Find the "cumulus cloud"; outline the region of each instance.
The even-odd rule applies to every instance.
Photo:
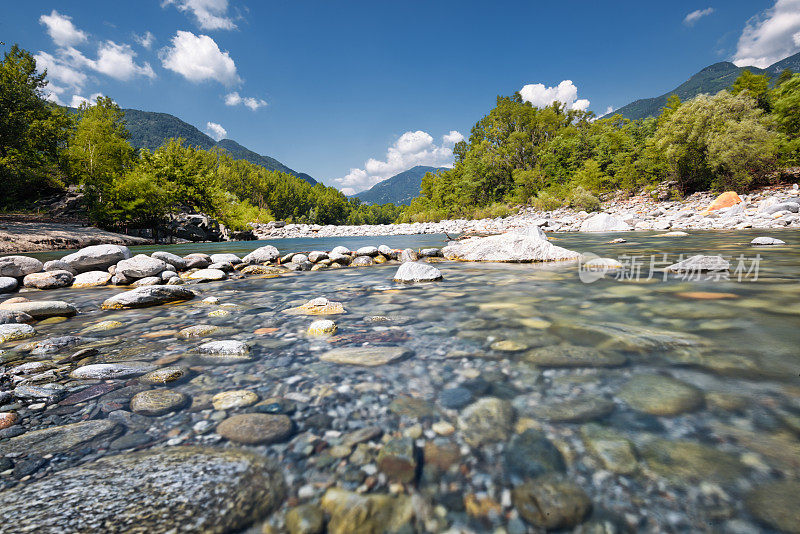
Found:
[[[125,44],[120,45],[112,41],[107,41],[100,44],[98,48],[98,55],[97,59],[89,63],[90,67],[99,72],[115,79],[125,81],[137,76],[142,76],[151,78],[155,78],[155,73],[149,63],[145,62],[141,65],[137,65],[134,60],[136,54],[129,45]]]
[[[752,66],[764,68],[788,56],[800,51],[800,0],[777,0],[772,7],[750,19],[746,24],[738,41],[737,48],[732,61],[738,66]]]
[[[73,46],[83,42],[87,41],[87,34],[73,25],[71,17],[60,14],[54,9],[50,15],[42,15],[39,20],[45,27],[48,34],[57,46]]]
[[[156,39],[153,33],[147,30],[143,35],[135,34],[133,35],[134,39],[138,44],[144,48],[149,50],[152,46]]]
[[[213,138],[217,141],[221,140],[227,136],[227,132],[225,128],[220,124],[208,121],[206,125],[206,132]]]
[[[541,108],[546,107],[557,101],[563,103],[567,109],[586,110],[590,104],[589,100],[577,98],[578,90],[571,80],[563,80],[558,86],[552,87],[547,87],[540,83],[525,85],[519,92],[523,100],[529,102],[533,105]]]
[[[708,8],[696,10],[689,13],[684,17],[683,23],[687,26],[692,26],[700,19],[713,13],[714,13],[715,9],[709,6]]]
[[[79,95],[73,95],[71,101],[69,105],[75,108],[79,107],[83,103],[87,103],[91,105],[95,105],[98,98],[103,95],[99,92],[91,95],[87,98]]]
[[[381,160],[371,158],[365,162],[364,168],[352,168],[346,176],[335,180],[344,194],[351,195],[359,191],[367,189],[384,180],[417,165],[438,166],[452,166],[453,160],[452,148],[455,143],[464,139],[462,134],[454,130],[443,136],[440,144],[436,144],[433,137],[425,131],[409,131],[404,133],[388,148],[385,158]]]
[[[253,97],[243,97],[237,92],[231,92],[224,96],[224,101],[227,106],[234,106],[243,105],[254,111],[255,111],[261,107],[267,106],[268,103],[265,100]]]
[[[173,5],[180,11],[191,13],[196,19],[198,25],[201,29],[210,30],[231,30],[237,27],[230,16],[227,15],[228,5],[228,0],[163,0],[162,7]]]
[[[46,52],[41,51],[34,55],[38,71],[43,72],[46,68],[49,82],[46,88],[48,99],[60,103],[58,96],[64,94],[70,89],[80,91],[87,81],[87,75],[78,68],[73,67],[61,58],[52,55]]]
[[[196,35],[187,31],[177,31],[176,35],[171,39],[171,45],[159,51],[163,67],[184,76],[188,81],[197,82],[215,80],[225,85],[231,85],[240,82],[235,63],[228,53],[220,50],[216,42],[210,37],[206,35]]]

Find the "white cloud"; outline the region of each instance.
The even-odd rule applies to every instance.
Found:
[[[237,26],[227,14],[228,4],[228,0],[164,0],[161,7],[166,7],[170,5],[175,5],[177,9],[183,12],[189,12],[193,14],[197,20],[198,25],[201,29],[212,30],[217,30],[221,29],[230,30],[235,29]]]
[[[215,41],[207,35],[198,35],[185,31],[178,31],[171,41],[171,46],[163,48],[159,53],[164,67],[184,76],[188,80],[194,82],[201,82],[209,80],[215,80],[225,85],[232,85],[241,81],[237,73],[236,66],[228,52],[221,51]]]
[[[687,14],[682,22],[687,26],[692,26],[700,19],[713,13],[714,13],[715,9],[711,7],[707,7],[709,8],[695,10]]]
[[[590,104],[589,100],[585,99],[577,99],[578,90],[571,80],[563,80],[557,87],[547,87],[542,84],[529,84],[524,86],[519,92],[524,101],[529,102],[535,106],[541,108],[546,107],[557,101],[563,103],[567,109],[586,110]]]
[[[46,26],[48,34],[57,46],[74,46],[87,40],[87,34],[73,25],[71,17],[59,14],[56,10],[53,10],[50,15],[43,15],[39,18],[40,23]]]
[[[41,51],[34,55],[38,71],[47,70],[47,78],[49,82],[47,88],[48,94],[60,95],[71,89],[80,91],[82,89],[87,80],[87,75],[78,69],[73,67],[63,60],[52,55],[46,52]],[[57,98],[50,97],[51,100],[58,101]]]
[[[138,44],[144,48],[149,50],[152,46],[156,39],[153,33],[147,30],[143,35],[135,34],[133,35],[134,39]]]
[[[217,141],[221,140],[227,136],[227,132],[225,128],[220,124],[208,121],[206,125],[206,132],[213,138]]]
[[[452,166],[453,160],[452,146],[457,142],[464,139],[463,135],[456,131],[452,131],[442,137],[442,143],[438,146],[431,135],[423,131],[408,131],[403,134],[388,148],[385,158],[381,160],[371,158],[365,162],[364,168],[352,168],[346,176],[335,180],[344,194],[349,195],[367,189],[384,180],[417,165],[438,166]]]
[[[89,66],[99,72],[118,80],[128,80],[136,76],[143,76],[151,78],[155,78],[155,73],[149,63],[146,62],[141,65],[137,65],[134,60],[136,54],[129,45],[125,44],[120,45],[112,41],[107,41],[100,44],[98,48],[98,56],[97,60],[90,62]]]
[[[241,97],[238,92],[231,92],[224,96],[224,101],[227,106],[234,106],[243,105],[254,111],[262,107],[269,105],[265,100],[253,97]]]
[[[733,61],[738,66],[752,66],[764,68],[788,56],[800,51],[800,0],[776,0],[774,6],[755,16],[747,22],[739,39]]]
[[[103,96],[103,94],[98,92],[91,95],[87,98],[79,95],[73,95],[70,103],[70,107],[76,108],[85,102],[91,105],[95,105],[98,97]]]
[[[604,115],[607,115],[615,111],[615,108],[612,106],[607,106]]]

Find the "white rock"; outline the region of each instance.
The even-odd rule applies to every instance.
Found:
[[[192,299],[196,295],[190,290],[185,288],[174,286],[149,286],[138,288],[118,294],[104,301],[102,305],[102,309],[122,309],[146,307]]]
[[[17,279],[12,277],[2,276],[0,279],[0,294],[6,293],[10,293],[16,290],[18,286]]]
[[[143,254],[139,254],[131,258],[123,260],[117,263],[115,274],[122,276],[129,279],[136,279],[159,275],[162,272],[169,269],[168,264],[161,260]]]
[[[94,364],[79,367],[72,371],[69,376],[76,379],[101,379],[124,378],[142,375],[155,369],[158,367],[152,363],[131,361],[131,362],[108,363]]]
[[[407,283],[410,282],[424,282],[441,280],[443,277],[441,271],[430,264],[417,262],[404,262],[398,269],[394,277],[394,281]]]
[[[786,243],[782,240],[770,237],[757,237],[750,242],[751,245],[756,246],[785,245]]]
[[[105,271],[88,271],[77,275],[73,280],[72,287],[77,288],[99,287],[107,285],[111,279],[112,275]]]
[[[218,341],[213,341],[202,344],[197,348],[197,352],[209,354],[219,354],[242,355],[249,353],[250,349],[246,343],[235,340],[222,340]]]
[[[580,231],[587,232],[610,232],[629,231],[633,228],[624,221],[614,216],[607,213],[598,213],[591,216],[582,223],[580,227]]]
[[[67,317],[77,314],[77,310],[74,306],[62,301],[27,301],[29,302],[0,303],[0,309],[15,312],[25,313],[38,320],[53,317]]]
[[[51,260],[44,263],[43,268],[44,271],[55,271],[64,270],[69,272],[74,275],[78,273],[72,268],[72,266],[62,260]]]
[[[507,262],[537,262],[579,259],[580,254],[554,245],[548,241],[536,235],[532,230],[525,234],[514,232],[479,238],[472,238],[452,243],[442,249],[442,253],[446,259],[469,261]]]
[[[338,247],[334,247],[331,251],[331,254],[338,254],[350,256],[350,251],[347,247],[341,246],[336,246]]]
[[[169,252],[161,251],[157,251],[153,253],[152,252],[151,257],[162,261],[168,264],[173,267],[176,272],[185,270],[187,261],[175,254]]]
[[[242,259],[237,256],[237,255],[229,253],[220,253],[218,254],[211,254],[210,259],[211,263],[229,263],[234,264],[242,263]]]
[[[97,245],[86,247],[66,256],[61,259],[70,265],[75,271],[79,273],[96,270],[104,270],[121,261],[130,258],[131,254],[128,248],[123,245]]]
[[[242,258],[242,263],[266,263],[271,262],[278,258],[280,254],[277,248],[271,245],[267,245],[254,250]]]
[[[696,255],[669,266],[665,270],[672,272],[695,272],[718,271],[730,270],[730,262],[719,256]]]
[[[34,336],[36,333],[35,329],[30,325],[17,323],[10,323],[6,324],[0,324],[0,343],[4,343],[10,341],[14,341],[26,339]]]
[[[66,287],[72,284],[74,278],[71,272],[63,270],[57,270],[55,271],[48,271],[36,273],[32,273],[25,276],[23,280],[23,285],[28,288],[47,289],[54,289]]]
[[[219,269],[207,268],[209,269],[202,269],[189,274],[187,278],[198,281],[202,282],[207,281],[218,281],[227,278],[227,276],[225,272]]]
[[[43,267],[42,262],[37,259],[25,256],[14,256],[8,256],[0,257],[0,276],[6,277],[21,278],[29,274],[42,271]]]
[[[356,250],[356,256],[368,256],[373,257],[378,255],[379,251],[377,247],[371,246],[366,246],[360,248]]]

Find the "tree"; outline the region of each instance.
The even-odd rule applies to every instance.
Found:
[[[781,158],[786,165],[800,165],[800,74],[794,74],[780,85],[775,92],[775,96],[773,113],[781,138],[779,142],[779,147]]]
[[[0,204],[11,205],[20,200],[32,198],[46,191],[63,187],[66,168],[63,154],[67,137],[72,124],[70,118],[65,111],[44,98],[44,90],[47,85],[46,70],[38,74],[33,56],[15,44],[0,63],[0,178],[4,185],[4,194]]]
[[[759,108],[767,113],[771,111],[770,93],[769,89],[770,79],[768,75],[755,75],[749,69],[744,69],[737,78],[731,87],[730,94],[737,95],[745,91],[751,97],[755,99]]]

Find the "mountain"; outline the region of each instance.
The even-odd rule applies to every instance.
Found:
[[[426,173],[448,170],[444,167],[416,166],[378,183],[368,190],[360,192],[352,196],[356,197],[369,204],[379,204],[392,203],[396,205],[406,205],[420,195],[421,183],[422,179]]]
[[[293,175],[314,185],[318,182],[307,174],[298,172],[269,156],[264,156],[252,151],[230,139],[224,139],[217,142],[195,127],[170,114],[144,111],[133,109],[124,109],[127,128],[130,134],[130,142],[136,148],[146,148],[153,151],[170,138],[183,138],[186,144],[203,149],[209,149],[216,146],[224,149],[235,159],[242,159],[269,169]]]
[[[674,89],[658,97],[637,100],[614,111],[606,117],[616,114],[620,114],[626,118],[634,120],[658,115],[666,103],[669,96],[675,93],[683,102],[702,93],[714,94],[731,86],[742,71],[747,69],[756,74],[766,74],[772,77],[779,75],[782,71],[788,68],[795,72],[800,72],[800,52],[775,63],[764,69],[756,67],[739,67],[729,62],[721,62],[713,64],[703,69]]]

